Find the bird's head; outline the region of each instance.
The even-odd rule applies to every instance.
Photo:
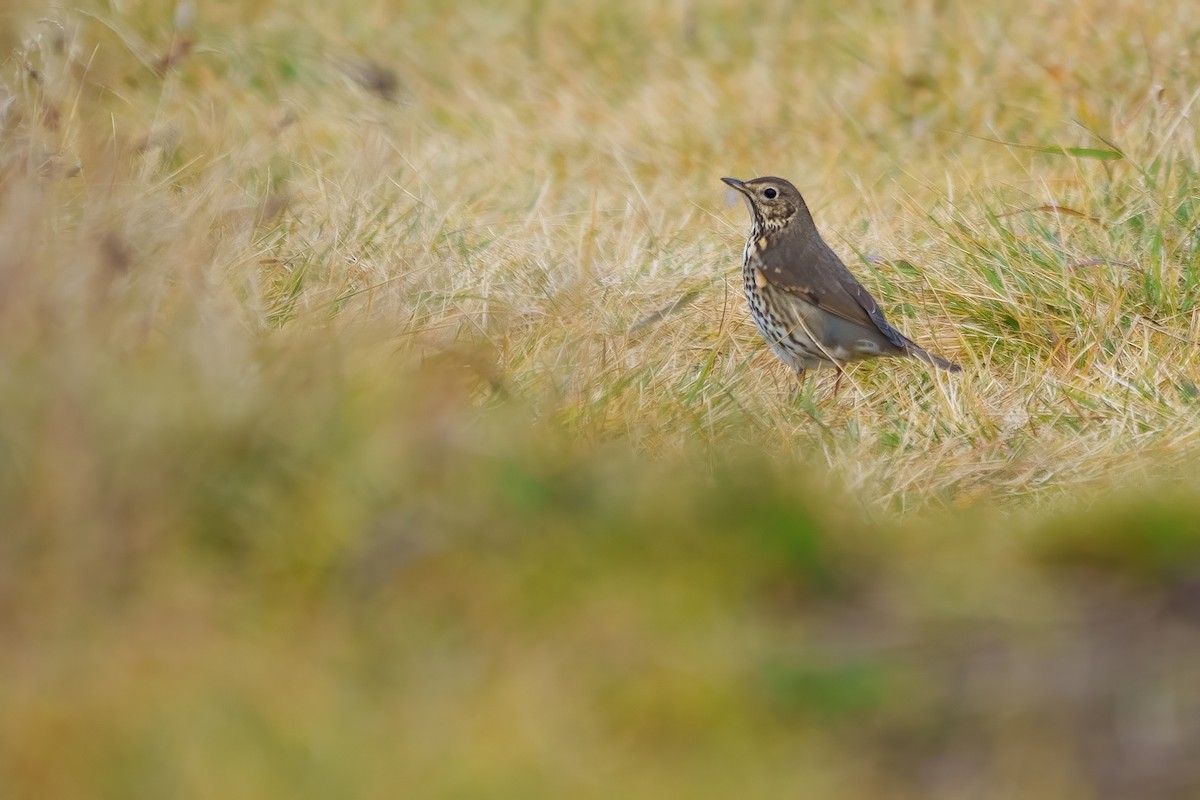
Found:
[[[787,180],[776,177],[761,177],[746,181],[726,177],[721,180],[742,194],[745,198],[756,229],[766,231],[777,230],[784,227],[799,217],[811,219],[805,204],[798,190]]]

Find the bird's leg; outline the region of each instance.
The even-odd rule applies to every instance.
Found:
[[[832,399],[836,399],[839,391],[841,381],[845,373],[844,368],[839,364],[835,365],[837,372],[837,376],[835,381],[835,385],[833,389]]]
[[[797,380],[795,390],[791,399],[791,404],[796,405],[802,396],[805,385],[805,370],[802,366],[794,369]]]

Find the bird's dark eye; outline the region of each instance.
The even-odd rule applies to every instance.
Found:
[[[774,187],[769,187],[764,190],[763,195],[766,199],[771,200],[776,199],[778,195],[778,191]]]

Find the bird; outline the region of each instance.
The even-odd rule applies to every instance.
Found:
[[[838,367],[840,380],[844,363],[876,357],[911,357],[950,372],[961,372],[961,367],[921,347],[890,324],[878,304],[821,237],[802,196],[792,183],[779,177],[767,176],[745,181],[727,177],[721,180],[744,196],[751,218],[751,227],[743,253],[743,286],[753,321],[777,357],[803,379],[805,370],[827,365]]]

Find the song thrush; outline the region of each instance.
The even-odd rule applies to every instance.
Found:
[[[801,376],[805,369],[881,356],[910,356],[949,371],[960,372],[960,367],[918,346],[889,323],[876,302],[821,237],[801,195],[789,181],[776,177],[762,177],[744,182],[727,176],[721,180],[745,196],[752,223],[743,256],[743,287],[756,326],[777,356]]]

